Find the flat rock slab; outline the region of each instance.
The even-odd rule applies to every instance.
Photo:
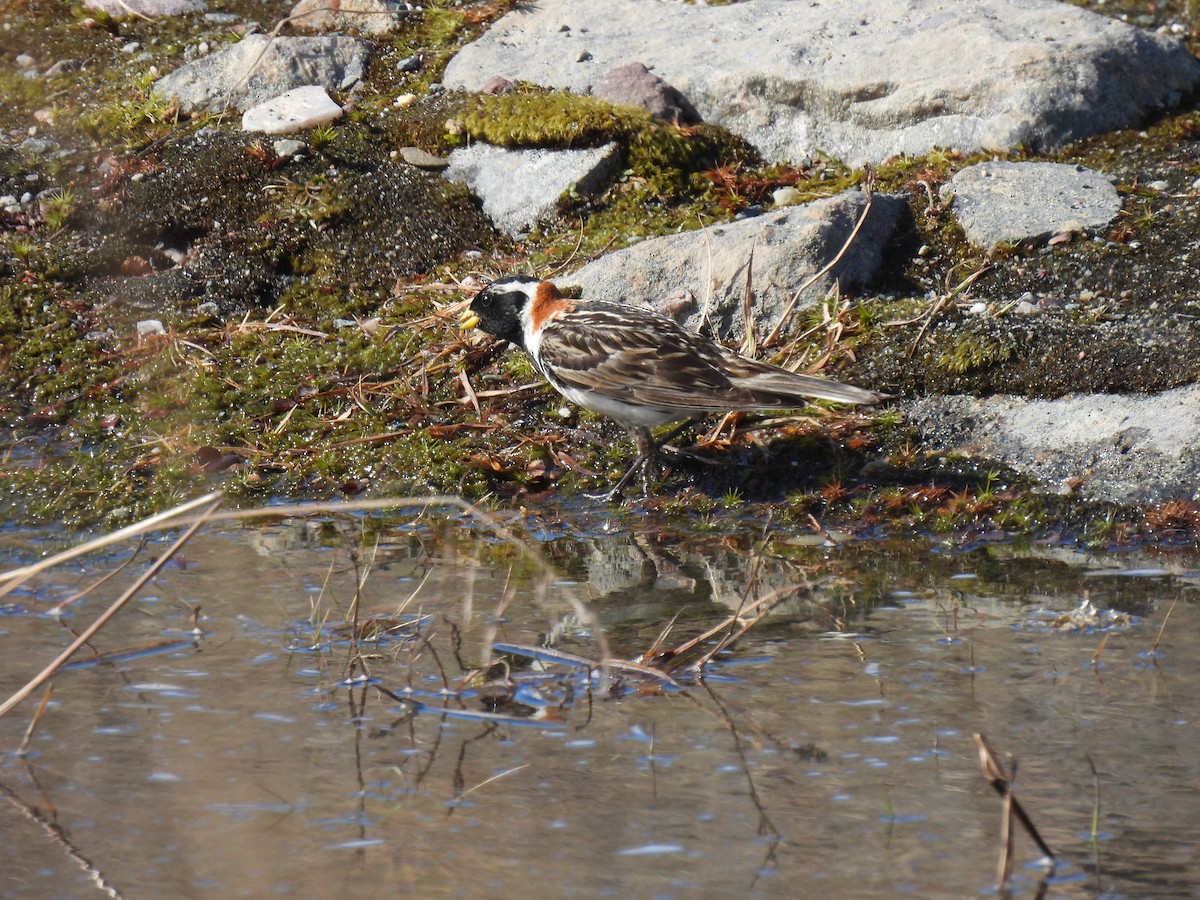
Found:
[[[1103,229],[1121,212],[1122,202],[1114,185],[1102,174],[1081,166],[1053,163],[996,161],[974,165],[960,171],[940,191],[943,198],[953,197],[952,211],[972,244],[989,249],[1001,242],[1017,242],[1067,232],[1085,232]]]
[[[768,334],[799,287],[838,256],[868,203],[865,193],[849,191],[827,199],[786,208],[736,222],[648,240],[597,259],[561,281],[580,284],[586,298],[628,302],[652,307],[696,330],[706,321],[721,338],[741,340],[745,334],[744,296],[747,270],[753,253],[752,284],[756,299],[752,314],[760,340]],[[836,282],[846,291],[855,291],[870,282],[885,259],[886,249],[908,218],[908,206],[903,197],[876,194],[860,232],[836,266],[801,294],[796,308],[800,313],[816,305]]]
[[[618,157],[619,148],[614,142],[598,148],[576,150],[508,150],[483,143],[451,152],[444,175],[449,180],[467,185],[483,201],[483,209],[496,226],[513,235],[525,232],[536,224],[548,221],[557,216],[559,199],[565,191],[574,188],[583,195],[598,189],[609,175]]]
[[[291,26],[297,31],[303,33],[325,33],[334,31],[349,30],[362,34],[375,35],[389,34],[399,29],[404,22],[405,15],[411,14],[410,4],[396,0],[301,0],[290,11]]]
[[[343,116],[343,109],[330,98],[321,86],[303,86],[292,90],[248,109],[242,116],[242,128],[246,131],[258,131],[270,134],[287,134],[327,124]]]
[[[640,61],[679,90],[703,118],[748,138],[768,159],[797,161],[820,149],[854,165],[946,147],[965,151],[1050,147],[1141,122],[1154,110],[1177,105],[1200,84],[1200,65],[1181,42],[1055,0],[843,0],[815,5],[787,0],[755,0],[718,6],[649,0],[542,0],[505,15],[450,62],[443,80],[450,87],[476,91],[496,75],[586,93],[616,67]]]
[[[183,66],[156,82],[154,90],[161,95],[175,100],[184,112],[219,111],[232,108],[243,111],[299,87],[316,84],[328,91],[346,90],[362,79],[371,48],[369,42],[345,36],[275,37],[253,33],[237,43]]]
[[[208,6],[204,0],[84,0],[84,7],[104,13],[116,20],[140,16],[152,18],[167,17],[208,12]]]
[[[1077,483],[1080,495],[1089,500],[1141,503],[1200,498],[1200,385],[1191,385],[1154,395],[1081,394],[1053,400],[1028,400],[1010,397],[979,399],[962,396],[932,397],[916,401],[908,408],[909,422],[918,428],[931,448],[996,461],[1032,477],[1052,490],[1067,491]]]

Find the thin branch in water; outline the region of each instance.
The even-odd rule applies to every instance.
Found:
[[[95,539],[25,567],[0,573],[0,597],[4,596],[27,579],[58,564],[109,546],[156,529],[167,522],[220,499],[222,495],[220,491],[207,494],[109,534]]]
[[[1165,616],[1155,639],[1150,649],[1150,657],[1154,658],[1163,637],[1167,623],[1178,601],[1178,595],[1173,600]]]
[[[977,733],[972,736],[979,756],[982,775],[1003,798],[1011,795],[1011,782],[983,734]],[[1011,801],[1012,812],[1042,853],[1053,863],[1055,855],[1045,842],[1018,800],[1012,796]]]
[[[218,493],[214,499],[210,499],[206,512],[201,514],[187,530],[137,579],[133,585],[102,614],[65,650],[41,672],[0,706],[1,717],[21,702],[59,670],[79,648],[88,642],[134,596],[160,571],[179,549],[185,545],[222,501]]]
[[[527,763],[500,772],[472,787],[463,791],[456,796],[456,800],[461,800],[473,792],[486,786],[502,778],[529,767],[533,764]]]
[[[40,703],[27,728],[17,752],[17,756],[22,757],[26,755],[27,748],[36,728],[48,706],[50,700],[53,694],[53,684],[51,683],[47,688]]]
[[[122,896],[95,864],[80,851],[70,840],[62,828],[37,808],[28,804],[4,784],[0,782],[0,796],[4,796],[23,816],[38,825],[52,843],[60,847],[65,854],[85,873],[88,878],[103,895],[119,900]]]
[[[60,617],[64,609],[71,604],[87,596],[122,571],[136,560],[146,546],[147,542],[143,534],[138,545],[130,556],[126,560],[84,589],[63,600],[46,612],[49,616]]]

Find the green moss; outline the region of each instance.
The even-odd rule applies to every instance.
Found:
[[[948,346],[937,352],[935,363],[938,367],[954,374],[960,374],[1010,360],[1014,353],[1014,342],[1011,336],[1002,333],[990,334],[965,334],[955,337]]]
[[[481,95],[468,98],[458,120],[470,136],[504,147],[591,147],[618,140],[625,150],[630,175],[644,179],[652,191],[663,196],[678,196],[694,186],[693,176],[718,165],[740,165],[758,162],[757,154],[745,141],[712,124],[681,128],[658,121],[643,110],[632,107],[618,106],[599,99],[562,92],[514,92],[498,95]]]

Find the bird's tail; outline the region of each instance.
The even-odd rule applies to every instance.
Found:
[[[819,377],[799,374],[780,369],[756,373],[740,380],[740,385],[748,390],[765,395],[774,395],[782,399],[801,397],[853,404],[874,404],[886,399],[888,395],[871,391]]]

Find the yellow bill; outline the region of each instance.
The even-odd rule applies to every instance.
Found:
[[[473,329],[480,323],[480,316],[474,312],[470,308],[466,308],[460,313],[459,318],[461,326],[465,329]]]

